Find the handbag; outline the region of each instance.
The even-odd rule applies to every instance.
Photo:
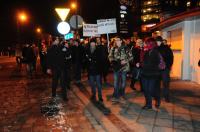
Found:
[[[200,67],[200,59],[198,62],[198,66]]]

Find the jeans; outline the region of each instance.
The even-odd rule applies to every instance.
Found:
[[[152,107],[152,97],[156,97],[155,98],[159,106],[160,104],[160,79],[158,78],[142,78],[143,88],[145,99],[147,108],[148,107]]]
[[[164,98],[169,98],[169,90],[170,76],[170,70],[168,69],[166,69],[161,72],[161,73],[163,84],[163,94]]]
[[[99,75],[90,75],[89,78],[89,82],[91,87],[92,93],[93,96],[96,97],[96,87],[97,85],[98,93],[98,98],[101,99],[102,99],[102,89],[101,80],[101,76]],[[96,85],[95,83],[96,81]]]
[[[126,80],[126,76],[127,72],[119,71],[115,72],[114,73],[114,90],[113,97],[118,98],[125,95]]]

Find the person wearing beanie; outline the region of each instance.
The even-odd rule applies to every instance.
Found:
[[[163,58],[166,65],[166,67],[163,71],[162,69],[161,76],[163,84],[163,95],[165,99],[166,102],[170,102],[170,98],[169,96],[170,90],[169,92],[170,76],[170,71],[173,64],[173,59],[174,59],[172,50],[171,49],[169,46],[164,44],[163,41],[162,37],[160,36],[159,35],[156,39],[157,43],[157,47],[158,45],[157,49],[160,53]]]
[[[144,55],[144,57],[142,69],[142,79],[144,94],[146,103],[145,104],[143,108],[144,109],[152,109],[152,97],[154,97],[156,101],[156,105],[155,103],[156,108],[159,108],[160,104],[160,83],[161,69],[163,69],[165,67],[161,56],[157,49],[156,50],[157,44],[154,38],[149,38],[145,41],[145,45],[147,50]]]

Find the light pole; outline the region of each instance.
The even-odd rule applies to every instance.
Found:
[[[75,20],[76,18],[75,26],[76,24],[75,28],[76,26],[75,31],[77,37],[78,33],[78,19],[77,8],[77,0],[76,1],[75,3],[74,1],[71,5],[71,7],[74,11],[75,9],[75,16],[76,17]]]
[[[19,44],[21,42],[20,33],[20,25],[23,23],[27,22],[28,18],[27,14],[24,12],[18,12],[17,17],[17,39],[19,40],[17,40]]]
[[[40,41],[40,40],[42,37],[42,29],[39,27],[38,26],[35,30],[36,32],[36,36],[38,40],[38,42],[37,47],[39,45]]]

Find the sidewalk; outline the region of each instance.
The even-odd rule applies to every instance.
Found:
[[[84,83],[84,88],[80,89],[79,90],[75,88],[75,92],[88,107],[89,110],[98,122],[100,122],[103,127],[108,131],[112,131],[114,132],[119,131],[148,132],[200,132],[200,85],[190,82],[177,80],[171,82],[171,103],[167,103],[164,101],[162,101],[160,109],[156,109],[154,106],[154,109],[149,111],[147,110],[142,110],[141,108],[144,104],[144,99],[143,95],[139,92],[133,91],[128,87],[126,89],[126,96],[128,99],[125,104],[118,104],[116,105],[112,104],[111,100],[113,89],[112,87],[103,88],[104,104],[110,108],[112,112],[109,116],[105,116],[97,109],[93,105],[89,105],[90,89],[86,80]],[[112,82],[112,75],[110,75],[110,82]],[[137,88],[139,87],[137,83]]]
[[[13,57],[8,59],[0,60],[3,67],[0,71],[0,132],[96,132],[94,131],[101,132],[200,132],[200,85],[190,82],[177,80],[171,81],[171,103],[166,103],[162,101],[160,110],[155,109],[148,111],[140,109],[144,103],[144,98],[141,92],[133,91],[128,87],[131,81],[127,81],[126,95],[128,99],[125,104],[112,104],[111,99],[113,91],[113,87],[103,87],[103,96],[105,105],[110,108],[112,112],[109,116],[106,116],[101,112],[90,102],[91,91],[85,76],[83,79],[84,88],[79,88],[72,83],[72,89],[69,93],[69,102],[61,102],[63,108],[59,114],[53,118],[46,118],[40,111],[41,101],[46,98],[50,97],[51,93],[51,79],[48,77],[38,73],[31,79],[27,78],[25,70],[19,71],[15,69],[15,62]],[[113,76],[111,73],[108,78],[108,79],[112,85],[113,80]],[[135,88],[139,88],[138,83]],[[58,94],[60,89],[59,87]]]

